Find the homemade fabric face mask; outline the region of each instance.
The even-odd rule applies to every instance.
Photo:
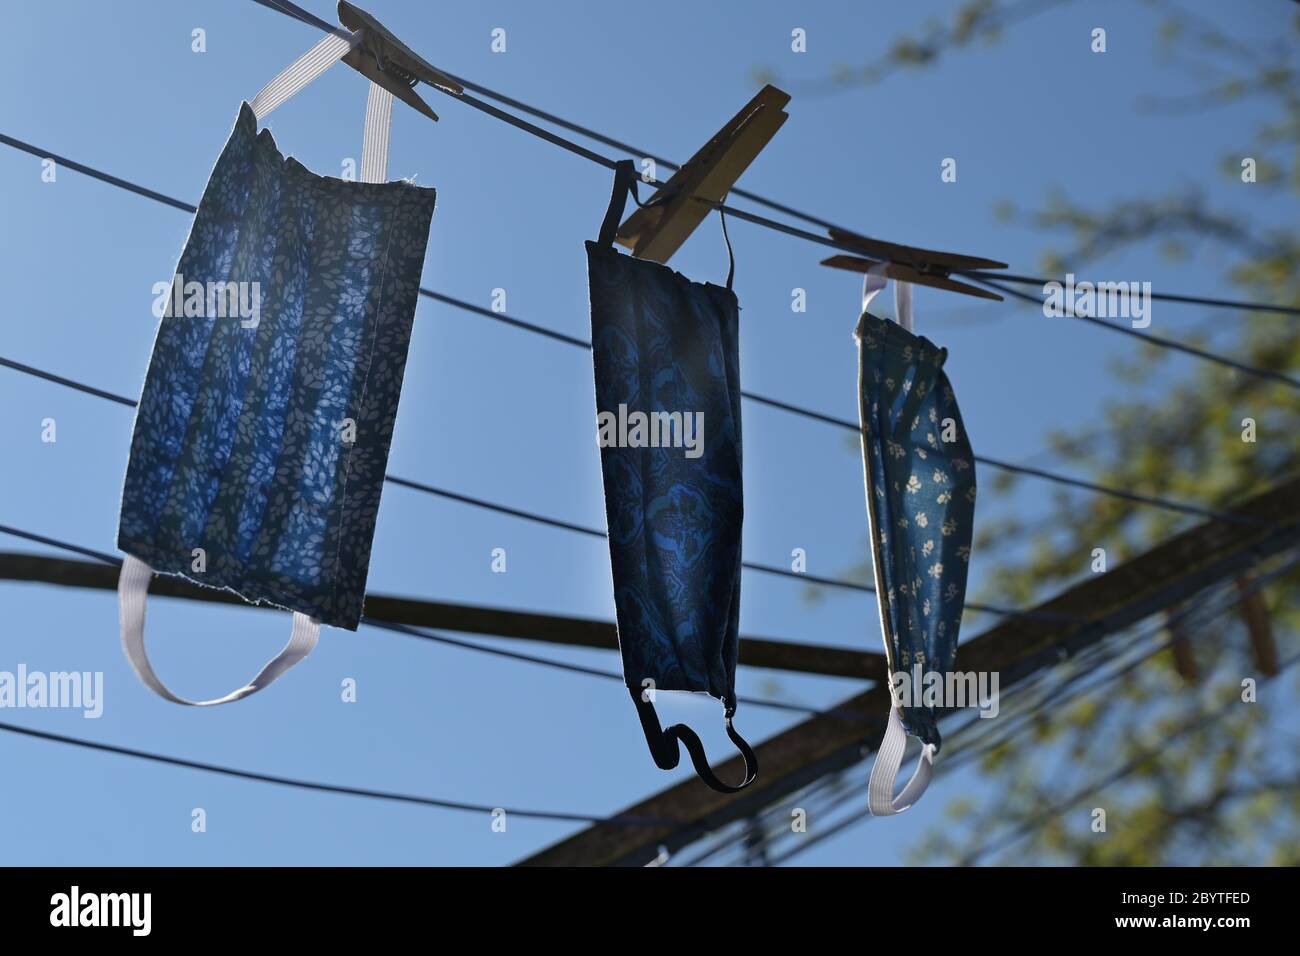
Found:
[[[754,753],[733,727],[740,599],[742,500],[740,395],[738,372],[738,303],[730,287],[694,283],[660,264],[615,252],[611,245],[635,176],[631,162],[618,164],[613,196],[597,243],[587,242],[597,418],[618,631],[625,678],[655,763],[663,770],[678,766],[679,742],[686,747],[698,775],[714,790],[733,793],[752,782],[758,769]],[[724,784],[712,773],[699,737],[684,724],[662,729],[653,704],[655,691],[702,691],[724,702],[727,733],[745,760],[745,778],[737,787]]]
[[[269,131],[257,132],[257,121],[353,48],[356,39],[334,32],[287,69],[241,111],[206,187],[169,293],[136,416],[121,509],[118,545],[126,554],[119,583],[122,640],[129,662],[144,683],[165,698],[183,704],[212,705],[240,699],[269,684],[315,647],[321,622],[355,631],[361,617],[370,550],[404,370],[435,193],[404,182],[385,182],[391,93],[371,84],[361,183],[319,176],[279,152]],[[245,686],[217,700],[191,701],[172,694],[155,675],[145,651],[143,633],[146,592],[153,573],[171,574],[293,611],[292,637],[285,649]]]
[[[868,787],[870,811],[877,816],[902,812],[917,801],[928,785],[940,743],[936,707],[924,704],[925,675],[933,673],[943,679],[954,665],[972,540],[976,480],[973,455],[951,386],[942,369],[948,351],[911,332],[910,285],[896,285],[898,323],[881,320],[865,311],[885,280],[877,272],[866,277],[862,315],[856,333],[860,358],[859,388],[861,429],[867,504],[880,615],[894,704]],[[908,735],[919,737],[923,746],[915,774],[896,799],[893,792]]]

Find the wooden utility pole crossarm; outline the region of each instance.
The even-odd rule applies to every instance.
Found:
[[[1300,478],[1294,478],[1238,506],[1236,514],[1253,520],[1243,524],[1213,520],[1197,525],[1104,574],[1088,578],[1033,610],[1043,615],[1010,617],[959,647],[957,667],[964,671],[998,671],[1002,690],[1057,661],[1061,651],[1073,653],[1219,581],[1231,578],[1262,560],[1300,542]],[[693,777],[623,810],[625,815],[686,821],[692,826],[655,828],[596,824],[525,860],[517,865],[643,865],[656,856],[661,846],[673,851],[694,841],[702,831],[714,829],[769,805],[823,775],[856,762],[879,745],[890,702],[886,686],[881,685],[831,708],[876,718],[878,723],[827,716],[813,717],[755,747],[760,769],[756,782],[736,796],[713,792]],[[736,779],[744,772],[739,757],[717,768],[721,779]],[[1061,616],[1090,623],[1059,623]]]
[[[616,626],[608,621],[508,610],[492,607],[436,602],[368,593],[365,602],[365,616],[376,621],[573,646],[617,650]],[[741,636],[739,662],[747,666],[867,680],[883,680],[887,671],[883,655],[850,649]],[[114,591],[117,587],[118,567],[107,564],[0,551],[0,580],[27,581]],[[248,606],[231,592],[196,586],[179,577],[159,575],[149,585],[152,595]]]

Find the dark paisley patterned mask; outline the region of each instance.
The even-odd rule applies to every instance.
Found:
[[[742,504],[741,437],[737,299],[730,288],[692,282],[662,265],[615,252],[610,246],[632,178],[631,164],[621,165],[601,242],[587,242],[597,414],[618,630],[625,677],[657,765],[669,770],[679,761],[678,743],[685,745],[701,778],[713,788],[729,793],[751,783],[757,767],[751,750],[733,729],[740,598]],[[746,780],[736,788],[724,784],[711,772],[698,737],[682,724],[662,730],[652,704],[655,691],[702,691],[724,702],[727,732],[746,760]]]

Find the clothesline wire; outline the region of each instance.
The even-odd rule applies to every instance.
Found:
[[[449,72],[439,67],[442,73],[467,89],[519,111],[533,116],[546,122],[623,152],[652,160],[658,165],[676,171],[682,167],[669,159],[606,135]],[[733,187],[729,192],[755,203],[823,228],[843,228],[831,222],[738,187]],[[300,7],[297,11],[284,9],[285,4],[277,4],[276,0],[254,0],[278,12],[286,13],[323,30],[331,31],[338,28]]]
[[[1300,308],[1217,298],[1168,293],[1157,293],[1153,292],[1149,294],[1152,300],[1167,301],[1174,303],[1202,305],[1218,308],[1263,312],[1274,312],[1283,314],[1300,315]],[[1060,280],[1006,273],[994,273],[972,270],[960,274],[973,280],[991,280],[1043,287]],[[1032,300],[1040,304],[1042,300]]]
[[[397,486],[454,501],[473,507],[583,535],[606,539],[606,533],[596,528],[517,508],[421,482],[386,474],[384,480]],[[137,404],[134,400],[0,356],[0,365],[27,374],[134,409]],[[809,583],[875,594],[875,588],[866,583],[799,572],[777,566],[748,561],[742,566],[757,572],[799,580]],[[965,606],[971,610],[1005,616],[1015,616],[1064,623],[1077,623],[1077,617],[1010,608],[979,602],[967,602]]]
[[[1258,525],[1251,519],[1221,511],[1103,485],[1029,466],[1018,465],[985,455],[973,455],[975,461],[1008,472],[1041,479],[1140,504],[1194,516],[1219,520],[1244,526]],[[50,158],[88,176],[137,194],[191,213],[198,211],[196,207],[91,167],[67,159],[1,133],[0,142],[33,155]],[[590,351],[591,342],[512,317],[421,287],[419,294],[465,311],[501,322],[509,327],[533,333]],[[799,416],[860,433],[860,427],[857,423],[742,389],[742,398]],[[1250,367],[1215,357],[1219,361],[1245,369]],[[1010,295],[1026,298],[1022,292],[1006,290]],[[1255,371],[1265,377],[1278,374]],[[1105,322],[1104,326],[1129,331]],[[1174,347],[1187,348],[1177,343],[1172,343]]]
[[[1246,364],[1230,358],[1170,339],[1150,334],[1089,315],[1074,314],[1069,317],[1086,322],[1136,338],[1146,344],[1170,349],[1250,375],[1263,379],[1272,380],[1300,391],[1300,381],[1283,373]],[[1007,295],[1035,304],[1042,303],[1039,298],[1007,287],[991,279],[980,276],[967,275],[974,281]]]
[[[666,159],[500,93],[439,68],[441,72],[464,87],[597,142],[633,155],[653,160],[657,164],[676,170],[681,166]],[[607,168],[614,169],[616,162],[489,105],[475,97],[433,87],[444,94],[465,102],[473,107]],[[861,250],[826,237],[719,203],[701,200],[729,215],[800,238],[861,256]],[[1300,315],[1300,307],[1280,306],[1204,297],[1151,292],[1150,298],[1155,300],[1294,315]],[[328,32],[337,32],[340,28],[327,22],[289,0],[253,0],[258,4]],[[731,193],[826,229],[844,229],[823,219],[733,186]],[[997,273],[984,273],[976,270],[956,273],[973,279],[988,278],[1044,286],[1055,280]],[[647,185],[663,186],[656,178],[645,178]]]
[[[477,804],[312,782],[236,769],[60,735],[0,722],[0,730],[45,740],[245,779],[305,789],[423,805],[453,810],[490,813],[502,809],[485,804]],[[406,626],[367,620],[369,624],[421,637],[430,637],[461,647],[498,654],[530,662],[621,680],[621,675],[483,646],[466,641],[460,641]],[[663,819],[625,816],[606,817],[563,812],[514,809],[505,809],[508,814],[528,818],[573,822],[630,824],[651,826],[678,825],[684,822]],[[458,97],[494,116],[612,169],[614,162],[479,101],[466,97]],[[1278,373],[1266,372],[1173,342],[1140,335],[1113,324],[1092,320],[1105,327],[1115,328],[1160,345],[1176,348],[1205,359],[1222,362],[1247,373],[1264,375],[1300,389],[1300,382]],[[195,211],[195,207],[128,182],[100,173],[61,157],[57,160],[68,168],[91,175],[130,191],[191,213]],[[715,203],[714,207],[755,223],[836,248],[844,248],[832,240]],[[1194,297],[1155,295],[1151,297],[1226,307],[1300,314],[1300,309],[1279,308],[1255,303],[1235,303],[1224,300],[1207,300]],[[130,400],[71,380],[32,370],[36,374],[55,382],[129,406],[137,404]],[[1145,499],[1141,496],[1130,496],[1131,500],[1198,514],[1230,520],[1239,516],[1217,514],[1156,499]],[[735,189],[736,194],[823,226],[830,224],[758,196]],[[787,410],[831,421],[830,417],[807,412],[774,400],[757,398],[762,402]],[[112,561],[107,555],[58,541],[58,546],[80,553]],[[752,704],[819,713],[813,709],[767,701],[751,700]],[[971,278],[1010,294],[1028,298],[1022,294],[1003,289],[982,275],[967,272]],[[295,16],[282,5],[282,0],[255,0],[266,6]],[[1044,280],[999,275],[1000,279],[1013,282],[1038,283]],[[298,17],[328,30],[334,30],[333,26],[315,18]],[[24,149],[26,145],[0,133],[0,141]],[[563,340],[561,334],[535,327],[530,328]],[[1108,490],[1081,482],[1069,481],[1079,486],[1101,491]],[[990,461],[995,466],[1017,471],[1017,466]],[[422,290],[432,298],[451,301],[449,297]],[[847,425],[857,431],[858,425],[834,419],[835,424]],[[592,532],[604,537],[602,532],[574,526],[573,530]],[[542,113],[549,121],[565,125],[564,121]],[[578,130],[604,142],[603,137],[588,131]],[[1060,481],[1059,477],[1040,472],[1039,476]],[[1293,658],[1283,665],[1283,669],[1292,666],[1299,658]],[[676,168],[672,163],[655,158],[663,165]],[[491,317],[506,321],[512,320],[493,313]],[[515,105],[533,112],[538,112],[515,101]],[[1036,469],[1025,469],[1023,473],[1034,474]],[[18,364],[5,361],[10,367],[19,368]],[[551,519],[529,516],[549,523]],[[41,538],[48,543],[56,543],[53,539]],[[784,569],[760,569],[780,572]],[[999,610],[997,613],[1019,613]],[[485,95],[497,95],[485,90]],[[829,581],[825,583],[849,584]]]
[[[363,615],[362,622],[369,626],[449,646],[553,669],[625,683],[623,675],[617,672],[489,645],[461,638],[457,638],[426,628],[377,619]],[[806,715],[836,718],[873,723],[882,723],[885,721],[854,712],[837,709],[826,710],[811,706],[766,698],[739,696],[737,700],[746,705]],[[0,533],[89,557],[107,565],[120,566],[120,560],[110,554],[0,523]]]
[[[384,480],[401,487],[464,504],[469,506],[571,532],[605,540],[606,533],[597,528],[510,506],[387,473]],[[0,366],[5,367],[128,407],[136,407],[137,401],[0,356]],[[811,574],[764,563],[744,561],[741,566],[752,571],[799,580],[808,583],[875,594],[875,587],[866,583]],[[983,602],[969,601],[964,605],[969,610],[1009,617],[1017,617],[1061,623],[1079,623],[1080,619],[1074,616],[1004,607]]]

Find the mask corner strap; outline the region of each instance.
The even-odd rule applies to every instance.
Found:
[[[386,181],[391,130],[393,95],[389,90],[372,81],[369,86],[363,133],[363,145],[360,181],[367,183],[381,183]]]
[[[934,744],[923,744],[915,771],[896,798],[893,792],[906,747],[907,736],[896,706],[891,706],[889,722],[874,762],[868,786],[869,809],[873,816],[886,816],[900,813],[915,805],[928,787],[933,775],[933,766],[937,750]]]
[[[735,268],[735,258],[733,248],[729,238],[726,220],[725,201],[728,196],[724,195],[718,206],[722,232],[729,257],[729,268],[726,281],[726,288],[732,291]]]
[[[628,193],[635,190],[635,168],[632,160],[620,160],[615,165],[613,187],[610,201],[600,228],[597,242],[601,247],[612,248],[625,209]]]
[[[641,688],[627,686],[634,702],[653,758],[659,768],[665,770],[675,769],[680,761],[680,745],[685,747],[698,777],[710,788],[721,793],[736,793],[750,785],[758,774],[757,758],[750,746],[733,727],[734,706],[729,706],[726,713],[726,732],[742,756],[745,766],[745,780],[735,786],[724,783],[714,774],[710,766],[701,739],[685,724],[676,724],[665,729],[661,725],[652,703],[644,699]]]
[[[250,107],[259,123],[263,121],[267,115],[325,72],[331,66],[354,49],[361,41],[361,32],[349,33],[340,28],[327,34],[316,44],[276,75],[250,102]]]
[[[636,707],[637,712],[650,752],[655,763],[660,769],[667,770],[675,769],[679,762],[680,755],[676,740],[662,728],[653,704],[645,698],[643,689],[629,685],[628,689]]]
[[[862,298],[862,312],[867,313],[870,304],[877,294],[884,288],[888,281],[887,271],[889,262],[883,261],[873,264],[864,276]]]
[[[737,789],[742,789],[750,784],[757,778],[758,770],[758,760],[751,746],[735,728],[733,721],[736,708],[732,703],[725,712],[725,726],[728,737],[741,755],[745,765],[745,780]]]
[[[895,312],[898,324],[905,330],[909,332],[914,332],[913,301],[913,283],[896,281],[894,287]]]

